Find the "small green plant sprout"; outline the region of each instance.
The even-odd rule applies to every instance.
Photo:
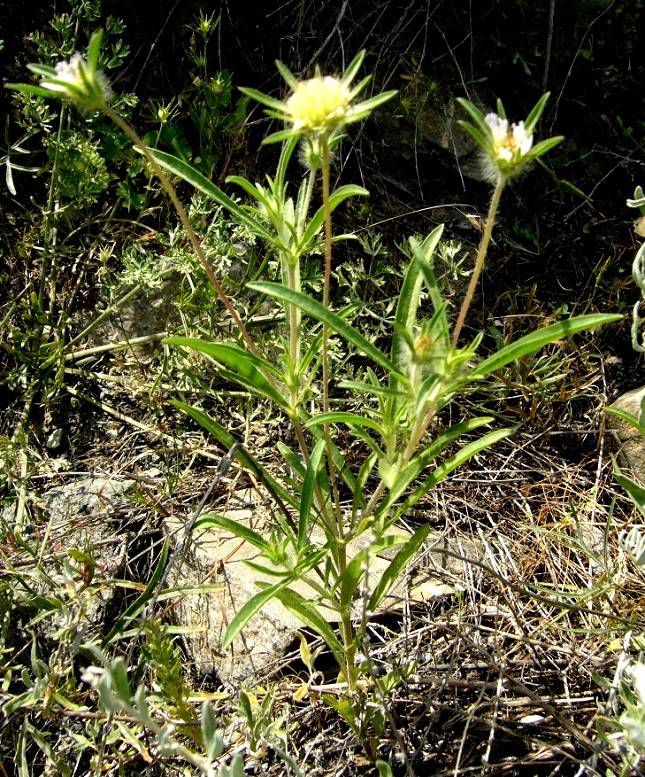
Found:
[[[97,663],[86,668],[81,679],[97,692],[100,706],[110,719],[115,715],[126,715],[129,723],[123,724],[128,742],[136,742],[144,730],[154,744],[153,751],[158,758],[171,761],[179,760],[191,765],[196,772],[207,777],[241,777],[244,773],[242,755],[236,752],[230,760],[230,767],[226,762],[224,740],[218,727],[211,703],[207,700],[202,703],[199,726],[192,738],[200,741],[201,747],[188,746],[174,722],[169,722],[156,707],[153,694],[141,683],[133,693],[125,660],[121,656],[110,661],[96,646],[90,646],[90,650],[97,659]],[[98,773],[101,764],[95,764]]]

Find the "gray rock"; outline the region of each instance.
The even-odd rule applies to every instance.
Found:
[[[614,441],[619,465],[625,470],[629,470],[634,477],[641,482],[645,484],[645,437],[633,425],[613,414],[607,414],[607,429],[611,434],[610,438]],[[641,414],[642,403],[645,398],[645,386],[628,392],[617,399],[611,406],[629,413],[638,419]]]
[[[202,674],[216,674],[223,683],[235,686],[261,681],[268,669],[281,661],[302,623],[276,599],[268,602],[249,622],[226,653],[220,648],[226,628],[240,608],[258,591],[258,582],[276,583],[276,579],[254,570],[244,562],[260,558],[257,549],[236,537],[218,529],[196,531],[186,544],[182,561],[173,567],[169,581],[173,588],[182,588],[173,599],[172,612],[196,668]],[[452,543],[440,532],[433,532],[429,537],[422,570],[411,579],[402,579],[383,603],[382,610],[398,610],[403,602],[436,600],[456,592],[465,575],[464,561],[449,557],[445,551],[451,549],[459,555],[481,557],[481,547],[474,541]],[[255,492],[249,490],[235,495],[230,508],[220,513],[262,533],[270,523],[270,516]],[[388,549],[383,555],[371,559],[369,572],[374,581],[380,579],[396,549]],[[181,542],[184,524],[175,516],[166,520],[165,530]],[[348,544],[348,558],[353,557],[365,543],[365,536]],[[305,597],[311,597],[311,588],[295,581],[290,587]],[[312,540],[324,543],[322,532],[314,530]],[[328,622],[336,623],[336,614],[329,609]],[[391,533],[409,535],[404,529],[394,528]]]

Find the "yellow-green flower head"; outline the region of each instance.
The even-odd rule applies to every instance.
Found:
[[[280,142],[296,135],[305,136],[308,142],[313,143],[316,139],[329,141],[339,137],[338,133],[344,126],[367,118],[373,109],[391,98],[396,92],[390,91],[379,94],[360,102],[355,101],[370,80],[369,76],[352,85],[365,56],[364,50],[355,57],[341,76],[323,76],[318,69],[314,77],[300,82],[282,62],[275,63],[292,92],[284,102],[253,89],[245,88],[240,89],[247,95],[268,107],[267,113],[272,117],[284,121],[288,126],[283,130],[274,133],[265,139],[265,143]]]
[[[294,131],[318,134],[342,125],[349,118],[350,104],[353,95],[350,90],[343,82],[332,76],[316,76],[316,77],[300,82],[285,103],[285,111],[293,125]]]

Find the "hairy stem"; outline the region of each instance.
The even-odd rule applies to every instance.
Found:
[[[201,245],[186,212],[169,180],[144,143],[130,126],[114,111],[106,105],[103,112],[124,132],[141,151],[152,168],[170,199],[187,233],[191,243],[209,279],[227,310],[231,316],[252,353],[259,357],[259,353],[254,342],[245,326],[216,277],[205,255]]]
[[[491,199],[486,224],[479,245],[475,267],[453,331],[451,346],[456,349],[462,328],[483,268],[502,192],[508,179],[501,175],[496,185]]]

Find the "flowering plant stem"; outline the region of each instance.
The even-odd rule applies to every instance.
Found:
[[[463,325],[474,295],[475,290],[483,269],[502,193],[508,180],[506,176],[501,174],[494,188],[483,233],[479,245],[475,265],[452,335],[451,346],[456,349]]]
[[[170,199],[184,227],[195,252],[199,259],[210,282],[212,284],[224,305],[234,321],[251,352],[258,356],[260,355],[246,327],[216,277],[206,257],[200,242],[195,232],[184,208],[168,178],[143,141],[126,121],[108,105],[104,103],[103,111],[132,141],[145,157]]]

